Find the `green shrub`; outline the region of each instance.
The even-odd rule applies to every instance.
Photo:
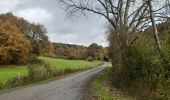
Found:
[[[115,87],[120,88],[123,90],[127,91],[132,94],[143,100],[167,100],[170,96],[168,95],[170,90],[170,84],[169,80],[170,76],[170,63],[165,62],[164,59],[168,61],[170,61],[168,54],[169,55],[170,55],[167,42],[163,42],[164,47],[163,52],[166,58],[163,59],[159,54],[155,45],[153,38],[143,35],[130,47],[127,53],[127,60],[126,64],[123,63],[125,66],[122,67],[122,64],[119,58],[115,56],[112,56],[112,63],[114,63],[113,70],[113,83]],[[113,59],[118,59],[116,60],[113,61]]]
[[[90,56],[89,56],[85,59],[88,61],[94,61],[94,59]]]

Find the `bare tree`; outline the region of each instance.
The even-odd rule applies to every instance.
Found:
[[[87,14],[87,12],[91,12],[99,15],[104,17],[108,22],[111,25],[110,30],[111,28],[111,33],[110,38],[112,39],[111,43],[113,41],[116,42],[120,49],[120,52],[122,57],[122,61],[125,61],[129,47],[133,44],[138,37],[139,33],[144,29],[150,25],[152,23],[155,35],[155,38],[157,46],[159,51],[161,51],[161,46],[156,26],[156,22],[155,18],[156,18],[160,19],[157,21],[162,21],[164,16],[164,15],[161,11],[167,7],[168,6],[160,3],[155,7],[153,7],[152,2],[156,2],[155,1],[149,0],[60,0],[60,1],[65,7],[68,12],[69,15],[73,15],[76,13]],[[157,0],[157,2],[162,2],[162,0]]]
[[[155,19],[155,18],[159,17],[157,18],[164,18],[162,19],[166,18],[169,19],[169,17],[167,16],[169,12],[168,9],[169,11],[169,6],[170,2],[169,4],[170,1],[168,0],[163,0],[163,6],[160,7],[162,8],[160,8],[156,11],[154,11],[153,6],[153,4],[151,4],[155,1],[151,0],[146,1],[148,2],[150,17],[151,22],[152,24],[152,28],[154,35],[154,37],[158,51],[160,55],[164,60],[164,61],[168,62],[165,60],[167,59],[164,59],[164,56],[162,52],[162,49],[160,41],[158,32]],[[163,12],[163,8],[164,9],[167,15],[164,15],[166,14],[161,12]],[[157,17],[155,13],[158,13],[159,15]]]

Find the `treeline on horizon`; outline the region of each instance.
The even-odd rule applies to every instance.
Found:
[[[78,45],[71,44],[57,43],[53,43],[54,49],[54,53],[57,58],[70,59],[76,59],[87,60],[91,61],[96,60],[103,60],[108,61],[109,59],[107,49],[107,48],[108,47],[104,48],[101,46],[95,43],[93,43],[87,47],[86,46]]]
[[[93,61],[94,60],[107,60],[109,59],[107,55],[107,48],[103,48],[103,47],[95,43],[92,44],[88,47],[84,46],[67,44],[61,43],[51,43],[48,38],[46,29],[43,25],[39,24],[31,23],[20,17],[15,16],[11,13],[7,13],[5,14],[1,14],[0,17],[0,64],[25,64],[29,62],[31,60],[38,56],[47,56],[65,59],[77,59]]]

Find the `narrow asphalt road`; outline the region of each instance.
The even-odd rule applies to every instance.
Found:
[[[84,85],[87,84],[90,79],[96,75],[102,70],[106,67],[107,67],[107,64],[105,64],[97,68],[82,72],[65,78],[50,82],[45,84],[37,85],[30,87],[25,88],[16,90],[14,91],[9,92],[0,94],[0,100],[83,100],[82,95],[83,95]]]

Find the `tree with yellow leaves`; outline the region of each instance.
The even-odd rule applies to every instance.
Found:
[[[3,64],[1,63],[10,64],[18,64],[25,63],[29,60],[30,52],[30,43],[29,41],[16,25],[14,24],[9,20],[5,20],[1,19],[0,22],[0,63]]]

